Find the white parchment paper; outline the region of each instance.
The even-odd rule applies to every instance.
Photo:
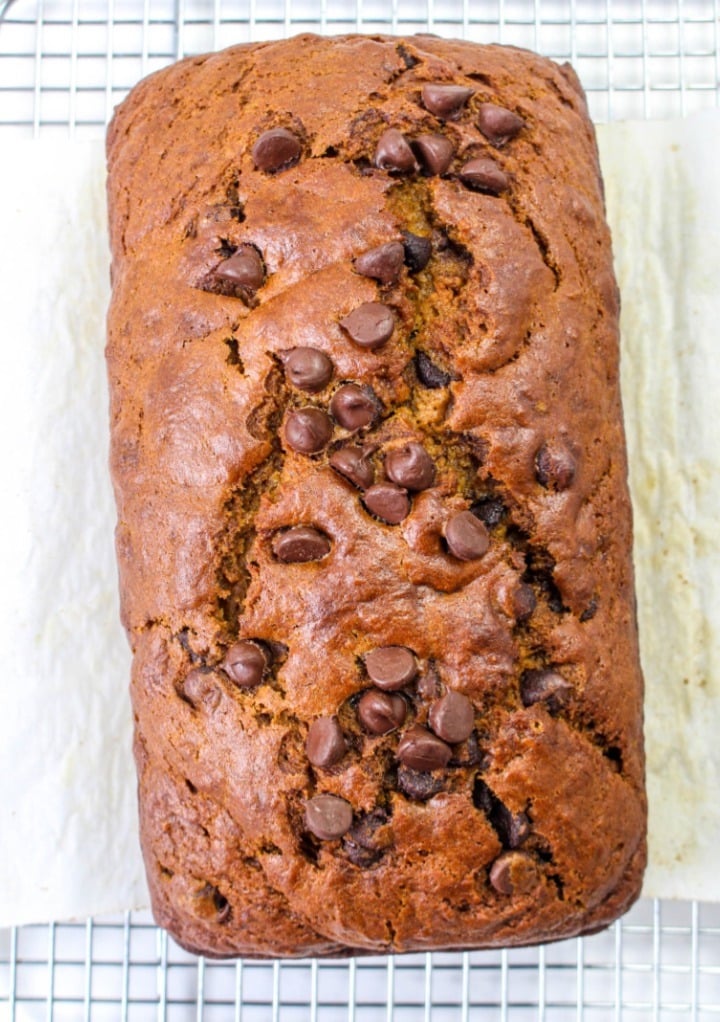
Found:
[[[129,656],[118,618],[112,534],[115,516],[107,473],[107,402],[103,356],[105,311],[109,292],[102,145],[52,142],[18,144],[0,170],[0,279],[2,283],[4,368],[0,376],[0,411],[4,460],[0,555],[0,773],[4,783],[0,806],[0,925],[71,918],[144,906],[147,898],[138,844],[128,696]],[[638,608],[645,675],[651,858],[645,894],[720,900],[720,874],[715,865],[720,839],[720,669],[720,428],[720,359],[714,355],[720,320],[720,193],[714,181],[720,161],[720,116],[711,113],[681,122],[614,125],[599,132],[618,274],[623,295],[623,383],[635,514]]]

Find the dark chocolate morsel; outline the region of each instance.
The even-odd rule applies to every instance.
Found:
[[[272,543],[272,548],[276,557],[284,563],[302,563],[321,560],[330,553],[331,543],[327,535],[312,527],[306,526],[296,526],[275,534]]]
[[[517,848],[526,840],[530,833],[530,820],[525,812],[512,813],[500,800],[496,799],[489,815],[490,821],[504,847],[513,849]]]
[[[332,435],[333,425],[328,415],[320,409],[312,407],[307,407],[290,412],[286,419],[284,429],[286,443],[291,449],[299,453],[308,454],[317,453],[326,447]]]
[[[330,413],[340,426],[350,431],[355,431],[371,424],[378,413],[378,403],[370,389],[350,383],[342,386],[335,392],[330,403]]]
[[[454,744],[465,741],[472,733],[474,722],[474,711],[472,703],[468,697],[458,692],[448,691],[444,696],[431,705],[429,713],[429,724],[436,735],[445,741]]]
[[[256,141],[252,150],[252,157],[256,168],[269,173],[276,172],[287,168],[296,163],[302,153],[302,146],[297,136],[287,129],[279,127],[264,132]]]
[[[229,649],[221,665],[222,669],[235,684],[242,688],[253,688],[260,684],[268,667],[268,655],[262,646],[250,640],[245,640],[236,643]]]
[[[305,819],[308,829],[321,840],[336,840],[346,834],[352,825],[352,809],[350,805],[345,799],[329,794],[319,794],[308,800],[305,805]]]
[[[419,771],[402,764],[398,768],[397,778],[398,788],[406,797],[415,801],[426,801],[443,790],[444,786],[443,778],[428,772]]]
[[[400,689],[411,682],[416,676],[418,667],[413,653],[404,646],[386,646],[376,648],[368,653],[364,659],[366,669],[369,677],[379,688],[389,692]]]
[[[343,845],[350,861],[359,866],[364,867],[372,865],[380,859],[387,847],[388,840],[378,833],[388,821],[388,814],[384,809],[377,808],[362,816],[353,825],[344,838]]]
[[[407,714],[407,706],[402,696],[388,692],[369,690],[363,694],[358,703],[357,710],[358,717],[365,730],[372,734],[382,735],[390,732],[403,725]]]
[[[539,448],[535,458],[536,477],[539,483],[546,488],[558,491],[563,491],[569,488],[574,481],[576,470],[576,460],[568,447],[563,441],[548,441]]]
[[[452,751],[446,743],[421,726],[415,725],[402,735],[397,748],[397,758],[406,766],[419,771],[428,772],[445,767],[452,756]]]
[[[433,460],[422,445],[416,442],[409,442],[400,447],[390,450],[385,457],[385,470],[388,477],[391,481],[411,491],[421,491],[432,486],[435,479],[435,468]]]
[[[474,189],[496,195],[508,190],[510,185],[509,177],[498,165],[494,160],[487,158],[479,158],[468,161],[459,172],[460,180],[466,185]]]
[[[202,709],[210,713],[214,712],[219,706],[222,699],[222,693],[220,687],[216,682],[215,677],[212,673],[199,669],[194,669],[189,672],[185,679],[181,689],[183,697],[196,709]]]
[[[335,765],[343,758],[347,749],[347,744],[338,720],[335,716],[316,718],[309,726],[306,742],[306,751],[308,759],[313,766],[325,768]]]
[[[379,139],[375,154],[375,165],[382,170],[405,172],[411,172],[418,169],[415,157],[409,143],[401,132],[393,127],[385,130]]]
[[[405,261],[409,269],[414,273],[419,272],[427,266],[432,254],[432,242],[429,237],[421,236],[405,230],[402,232],[405,255]]]
[[[520,686],[523,705],[527,707],[539,702],[545,702],[550,712],[555,713],[565,707],[573,695],[574,690],[573,685],[558,672],[547,669],[527,670],[522,677]]]
[[[372,464],[367,458],[367,453],[361,448],[348,445],[340,448],[333,452],[329,459],[330,466],[337,472],[358,488],[364,491],[374,483],[374,468]]]
[[[417,137],[413,142],[413,147],[424,169],[431,175],[441,176],[447,172],[452,162],[454,155],[454,148],[451,141],[443,135],[433,134],[425,134]]]
[[[240,246],[230,257],[221,262],[214,272],[214,277],[238,288],[253,293],[259,289],[265,281],[265,268],[262,258],[254,246],[248,244]]]
[[[535,609],[537,604],[537,600],[534,592],[531,586],[525,583],[521,583],[515,590],[513,594],[512,601],[513,609],[515,617],[518,622],[524,622],[531,616]]]
[[[493,863],[489,875],[490,883],[497,892],[505,895],[526,894],[532,890],[538,881],[538,871],[535,861],[526,853],[514,851],[502,853]]]
[[[450,518],[445,527],[445,538],[451,554],[463,561],[469,561],[481,558],[487,551],[489,544],[489,537],[486,526],[469,511],[461,511]]]
[[[349,335],[352,340],[361,347],[373,350],[385,344],[391,338],[395,325],[395,313],[388,306],[378,302],[366,302],[356,308],[340,321],[340,325]]]
[[[367,489],[363,498],[363,502],[366,509],[377,518],[389,525],[397,525],[406,518],[410,510],[410,501],[406,490],[392,483],[378,483]]]
[[[418,350],[415,357],[416,372],[421,383],[429,389],[438,389],[448,385],[451,380],[450,374],[442,370],[434,364],[427,354]]]
[[[301,390],[313,393],[324,389],[333,377],[333,363],[325,353],[313,347],[299,346],[280,356],[283,362],[286,376],[291,385]]]
[[[485,524],[489,528],[493,528],[501,523],[506,514],[506,508],[503,502],[499,497],[485,496],[476,501],[471,507],[471,512]]]
[[[484,103],[479,106],[477,122],[479,129],[488,140],[497,147],[501,147],[508,141],[514,138],[525,125],[524,120],[512,111],[492,103]]]
[[[385,243],[354,258],[354,269],[358,274],[375,279],[384,284],[388,285],[396,282],[404,265],[404,246],[400,241]]]
[[[474,89],[452,84],[428,83],[422,87],[422,103],[429,112],[442,119],[452,119],[456,117],[468,100],[474,93]]]

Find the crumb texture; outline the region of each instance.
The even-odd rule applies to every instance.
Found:
[[[107,346],[122,613],[134,654],[132,683],[143,849],[156,917],[185,947],[214,956],[340,955],[535,943],[593,931],[615,919],[638,895],[646,856],[642,697],[635,622],[627,472],[618,382],[618,303],[593,130],[574,73],[525,51],[436,39],[307,35],[184,61],[140,83],[118,110],[107,134],[113,287]]]

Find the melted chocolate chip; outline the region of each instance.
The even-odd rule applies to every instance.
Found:
[[[265,283],[265,267],[259,252],[251,245],[242,245],[216,268],[213,273],[214,278],[240,290],[253,294]]]
[[[382,346],[389,340],[393,333],[395,325],[395,315],[392,309],[382,303],[374,302],[367,302],[360,305],[340,321],[340,325],[349,335],[354,342],[361,347],[373,350]]]
[[[354,269],[358,274],[375,279],[384,284],[388,285],[396,282],[404,265],[404,245],[400,242],[389,242],[368,251],[357,257],[354,261]]]
[[[450,759],[452,754],[450,747],[443,741],[421,726],[415,725],[402,735],[397,748],[397,758],[406,766],[419,771],[428,772],[445,767]]]
[[[388,821],[388,814],[382,808],[377,808],[366,814],[355,822],[344,838],[343,844],[350,861],[359,866],[366,867],[372,865],[381,858],[385,850],[383,839],[378,836],[378,832]]]
[[[450,743],[455,744],[465,741],[472,733],[474,722],[474,710],[471,701],[463,694],[449,690],[443,697],[432,704],[429,713],[429,722],[430,726],[437,736]]]
[[[222,692],[214,679],[214,675],[201,669],[194,669],[189,672],[182,686],[182,696],[196,709],[202,709],[210,713],[214,712],[219,706],[222,699]]]
[[[366,654],[364,660],[366,669],[369,677],[379,688],[389,692],[400,689],[411,682],[417,674],[417,664],[413,653],[404,646],[386,646],[377,648]]]
[[[365,729],[371,734],[380,735],[386,734],[401,726],[405,721],[407,713],[407,706],[402,696],[383,691],[369,690],[363,694],[357,705],[358,718]]]
[[[306,741],[306,752],[308,759],[313,766],[325,768],[335,765],[342,759],[347,750],[347,744],[336,716],[318,718],[310,724]]]
[[[402,231],[406,265],[414,273],[419,272],[427,266],[432,254],[432,242],[430,238],[414,234],[408,231]]]
[[[347,801],[339,797],[328,794],[320,794],[307,801],[305,805],[305,819],[308,829],[317,837],[322,840],[337,840],[348,832],[352,824],[352,808]]]
[[[416,371],[418,378],[423,385],[430,389],[438,389],[448,385],[451,380],[451,376],[436,366],[426,354],[421,351],[417,351],[415,358]]]
[[[325,388],[332,378],[333,374],[333,363],[325,353],[315,348],[299,346],[280,356],[284,363],[285,374],[290,384],[298,389],[312,393],[317,392]]]
[[[272,173],[289,168],[298,161],[302,151],[302,147],[298,138],[289,130],[280,127],[271,129],[263,133],[254,144],[252,151],[252,157],[256,168],[265,172]]]
[[[306,526],[296,526],[275,534],[272,543],[272,548],[276,557],[284,563],[303,563],[321,560],[330,553],[331,543],[327,535],[312,527]]]
[[[441,693],[440,679],[437,671],[435,667],[430,665],[425,673],[420,678],[417,683],[416,689],[419,696],[425,700],[430,700],[438,698]]]
[[[485,158],[478,158],[469,161],[461,169],[459,173],[460,180],[466,185],[476,190],[494,195],[498,195],[509,189],[510,183],[509,178],[493,159]]]
[[[501,523],[505,516],[507,510],[503,502],[499,497],[488,496],[480,499],[471,505],[471,512],[478,518],[489,528],[495,527]]]
[[[521,852],[512,851],[501,854],[492,864],[489,875],[490,883],[497,892],[505,895],[522,894],[529,893],[537,883],[538,877],[537,867],[533,859],[528,855]]]
[[[515,590],[512,599],[513,612],[517,621],[522,623],[530,617],[536,608],[537,601],[533,588],[525,583],[521,583]]]
[[[517,848],[526,840],[530,833],[530,820],[525,812],[513,813],[501,801],[496,799],[489,816],[490,821],[504,847],[513,849]]]
[[[426,83],[422,89],[422,103],[429,112],[442,119],[455,119],[469,99],[474,93],[474,89],[452,84],[446,84]]]
[[[454,149],[451,141],[443,135],[433,134],[425,134],[419,136],[414,140],[413,147],[424,169],[431,175],[440,176],[446,173],[450,167],[454,156]]]
[[[350,431],[356,431],[371,424],[378,413],[378,402],[369,387],[361,387],[355,384],[345,384],[338,389],[333,396],[330,403],[330,411],[334,419],[344,428]]]
[[[260,644],[246,640],[234,644],[228,651],[221,665],[222,669],[235,684],[242,688],[253,688],[260,684],[269,665],[267,652]]]
[[[367,489],[363,498],[364,507],[372,514],[385,523],[391,525],[397,525],[406,518],[410,510],[410,501],[406,490],[392,483],[378,483]]]
[[[539,702],[545,702],[550,713],[557,713],[568,704],[574,692],[573,685],[558,672],[550,670],[528,670],[523,675],[521,681],[521,696],[523,705],[527,707]]]
[[[361,448],[347,445],[338,449],[330,456],[329,463],[332,468],[359,489],[364,490],[371,486],[374,481],[374,468],[372,464],[367,458],[367,452]]]
[[[563,441],[548,441],[540,447],[536,455],[535,462],[536,477],[539,483],[546,488],[558,491],[563,491],[569,488],[574,481],[576,470],[576,460],[568,447]]]
[[[524,120],[512,111],[498,105],[490,103],[484,103],[479,106],[477,123],[480,130],[487,139],[497,147],[501,147],[508,141],[516,137],[525,124]]]
[[[321,410],[313,407],[308,407],[290,412],[286,419],[284,428],[285,440],[288,446],[293,450],[299,453],[308,454],[316,453],[324,449],[332,436],[333,427],[329,416]]]
[[[390,128],[384,131],[379,140],[376,149],[374,163],[381,170],[404,172],[411,172],[417,170],[417,164],[411,148],[404,136],[398,129]]]
[[[391,481],[411,491],[421,491],[432,486],[435,479],[435,468],[433,460],[422,445],[416,442],[409,442],[400,447],[389,451],[385,458],[385,470],[388,477]]]
[[[454,515],[446,524],[444,533],[447,544],[451,554],[461,560],[470,561],[481,558],[487,551],[489,544],[489,536],[485,525],[469,511],[463,511]]]
[[[444,786],[443,778],[431,773],[416,770],[402,764],[398,767],[397,780],[399,790],[407,797],[415,801],[426,801],[443,790]]]

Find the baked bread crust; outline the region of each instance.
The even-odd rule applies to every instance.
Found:
[[[212,956],[337,955],[537,943],[599,929],[617,917],[638,895],[646,856],[642,705],[631,561],[631,521],[618,378],[618,305],[594,134],[573,70],[518,49],[417,37],[305,36],[185,60],[141,82],[114,114],[107,141],[113,286],[107,343],[122,615],[134,654],[132,684],[142,843],[155,916],[186,948]]]

